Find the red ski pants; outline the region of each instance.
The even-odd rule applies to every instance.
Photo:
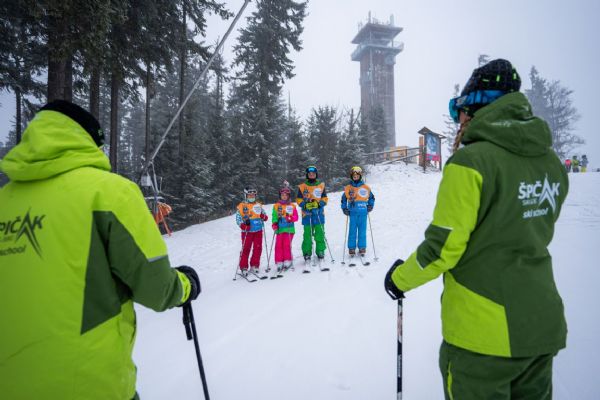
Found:
[[[275,250],[275,263],[281,263],[287,261],[292,261],[292,250],[291,246],[294,234],[288,232],[284,232],[276,235]]]
[[[240,269],[247,269],[249,264],[248,263],[248,259],[250,258],[250,266],[255,267],[259,267],[260,263],[260,259],[262,251],[262,244],[263,234],[262,230],[255,232],[241,232],[242,250],[240,258]],[[250,257],[251,249],[252,251],[252,256]]]

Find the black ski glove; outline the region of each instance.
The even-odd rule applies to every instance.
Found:
[[[201,287],[199,278],[195,270],[188,266],[180,266],[175,268],[177,270],[182,273],[187,277],[189,281],[191,286],[189,295],[187,300],[183,303],[178,306],[181,307],[185,305],[190,303],[197,298],[201,291]]]
[[[405,297],[404,292],[399,289],[392,280],[392,274],[398,267],[404,263],[404,260],[398,259],[394,263],[387,273],[385,277],[384,284],[385,289],[388,294],[393,300],[397,300]]]
[[[367,211],[370,212],[373,210],[373,206],[371,205],[367,205]]]
[[[350,215],[350,211],[346,208],[344,208],[343,211],[344,215],[348,216]]]

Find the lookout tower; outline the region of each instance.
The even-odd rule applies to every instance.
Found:
[[[357,46],[351,56],[352,61],[360,61],[361,109],[364,116],[368,115],[373,108],[379,106],[383,107],[387,131],[387,146],[395,147],[395,113],[394,90],[394,73],[395,57],[403,51],[404,45],[400,42],[394,42],[394,38],[404,29],[394,25],[394,18],[392,14],[388,22],[381,22],[371,16],[369,11],[367,24],[359,23],[359,31],[352,41]]]

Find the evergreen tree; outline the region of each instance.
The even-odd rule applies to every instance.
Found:
[[[16,108],[15,129],[16,143],[20,142],[24,124],[23,115],[23,107],[27,101],[27,96],[33,96],[38,100],[43,97],[43,85],[34,78],[41,75],[41,70],[45,64],[44,49],[41,32],[38,25],[29,22],[28,8],[23,1],[9,1],[0,3],[0,15],[6,17],[0,19],[0,91],[5,90],[13,92],[15,96]]]
[[[377,106],[372,108],[368,116],[368,126],[371,145],[374,152],[379,152],[384,151],[387,145],[387,129],[385,121],[385,112],[382,106]]]
[[[354,110],[351,109],[348,115],[344,130],[338,142],[338,146],[336,154],[335,171],[335,175],[340,177],[340,183],[344,183],[348,174],[348,169],[355,165],[361,165],[365,162],[364,157],[363,145],[361,142],[359,134],[360,129],[358,116],[354,117]]]
[[[446,137],[447,149],[449,155],[453,154],[453,149],[455,138],[461,124],[455,122],[448,113],[443,115],[444,119],[445,128],[443,133]],[[460,88],[459,84],[455,84],[454,87],[453,98],[457,97],[460,92]]]
[[[311,111],[307,126],[307,133],[311,159],[311,163],[315,164],[319,170],[319,175],[322,180],[328,182],[335,177],[335,158],[339,137],[337,110],[333,107],[327,106],[319,106]]]
[[[540,76],[534,65],[530,72],[531,88],[524,91],[532,106],[533,113],[546,121],[552,134],[552,138],[553,142],[552,147],[561,158],[566,158],[573,149],[585,143],[583,139],[574,133],[576,122],[579,120],[580,116],[573,103],[572,96],[573,90],[566,88],[557,80],[550,82]]]
[[[282,161],[282,130],[285,130],[285,108],[280,99],[282,86],[285,80],[293,77],[293,64],[288,55],[293,50],[297,51],[301,50],[300,36],[303,30],[302,23],[306,14],[307,3],[290,0],[257,0],[256,11],[247,19],[248,23],[246,28],[240,30],[240,36],[234,50],[234,65],[237,69],[236,78],[236,92],[232,98],[238,104],[232,105],[235,112],[234,135],[249,147],[244,147],[245,154],[241,161],[247,169],[249,179],[254,174],[253,184],[268,194],[267,199],[274,200],[282,175],[280,167]]]
[[[287,149],[287,165],[286,178],[292,185],[296,182],[303,180],[305,176],[304,172],[309,163],[309,150],[307,144],[307,140],[304,132],[302,123],[298,118],[294,111],[289,113],[289,117],[287,122],[289,131],[288,138],[289,145]]]

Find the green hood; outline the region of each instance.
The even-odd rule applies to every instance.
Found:
[[[463,144],[467,144],[480,141],[491,142],[515,154],[532,157],[544,155],[550,150],[552,143],[551,133],[545,121],[532,115],[531,107],[525,96],[519,92],[505,95],[476,112],[469,124],[462,139]]]
[[[110,163],[105,154],[98,148],[89,134],[77,123],[63,114],[58,112],[45,110],[38,113],[28,126],[23,135],[22,141],[10,151],[0,163],[0,169],[13,181],[28,181],[44,179],[78,168],[88,166],[110,171]]]

